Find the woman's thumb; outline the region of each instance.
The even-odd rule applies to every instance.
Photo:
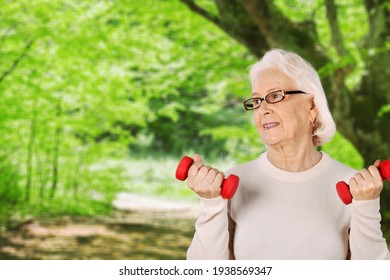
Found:
[[[194,156],[194,160],[195,164],[197,162],[202,162],[202,160],[200,156],[201,155],[195,154]]]

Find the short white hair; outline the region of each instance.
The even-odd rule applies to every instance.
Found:
[[[310,63],[301,57],[296,53],[280,49],[271,49],[258,61],[249,67],[249,77],[253,88],[254,83],[262,70],[273,68],[279,69],[281,71],[293,80],[298,90],[301,90],[313,96],[313,101],[317,109],[318,113],[315,121],[313,135],[313,142],[314,146],[319,146],[327,142],[331,141],[336,131],[336,126],[329,109],[327,99],[319,77],[317,72]]]

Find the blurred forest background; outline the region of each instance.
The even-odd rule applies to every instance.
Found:
[[[390,158],[390,81],[390,2],[383,0],[278,0],[272,1],[252,0],[166,0],[162,1],[144,0],[34,0],[0,0],[0,231],[6,231],[12,221],[28,215],[49,217],[63,215],[93,216],[111,214],[113,201],[120,192],[138,193],[184,200],[196,200],[194,194],[174,179],[175,166],[184,154],[200,153],[206,162],[222,170],[256,157],[264,150],[252,122],[252,114],[244,110],[241,102],[251,94],[246,69],[271,48],[283,48],[297,52],[313,64],[320,74],[338,130],[334,140],[320,148],[347,165],[360,169],[373,163],[375,159]],[[390,192],[387,187],[382,194],[382,224],[388,240],[390,236]]]

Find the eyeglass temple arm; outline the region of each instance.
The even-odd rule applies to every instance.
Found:
[[[299,91],[285,91],[285,94],[303,94],[301,93],[306,94],[306,92],[301,91],[297,90]]]

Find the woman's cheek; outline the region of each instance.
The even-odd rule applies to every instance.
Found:
[[[253,121],[258,132],[260,133],[261,129],[261,121],[258,115],[258,113],[257,115],[255,111],[253,117]]]

